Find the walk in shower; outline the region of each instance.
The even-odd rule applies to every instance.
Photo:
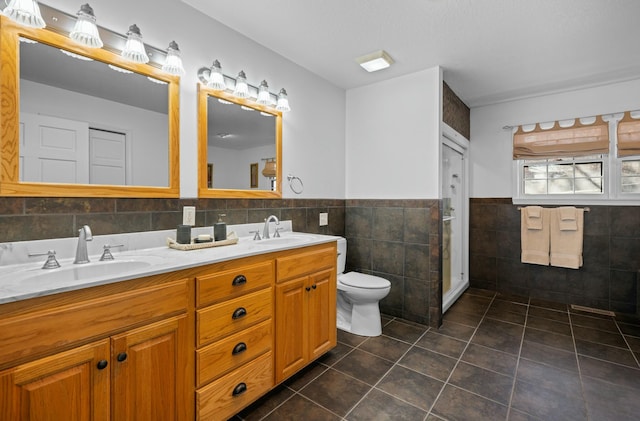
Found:
[[[467,174],[465,156],[467,149],[461,145],[444,136],[442,142],[441,180],[442,204],[442,278],[443,312],[448,309],[469,285],[468,276],[468,209]]]

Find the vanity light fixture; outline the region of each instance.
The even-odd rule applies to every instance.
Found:
[[[140,30],[135,23],[129,27],[129,31],[127,33],[127,40],[124,49],[121,54],[126,59],[136,63],[149,63],[149,58],[145,50]]]
[[[256,110],[252,108],[244,105],[241,105],[241,109],[247,111],[254,111]]]
[[[265,105],[268,106],[272,104],[271,96],[268,89],[269,89],[268,85],[266,81],[267,80],[263,80],[259,86],[258,90],[258,94],[256,102],[261,105]]]
[[[232,94],[238,98],[249,98],[249,91],[245,73],[241,70],[238,74],[235,82],[235,86]]]
[[[69,56],[80,60],[87,61],[93,61],[93,59],[89,57],[84,56],[80,54],[77,54],[73,52],[64,49],[60,49],[61,52]]]
[[[38,3],[36,0],[11,0],[8,5],[3,11],[3,14],[12,20],[24,26],[36,28],[43,28],[47,25],[42,17]]]
[[[96,19],[93,10],[89,4],[83,4],[77,14],[77,19],[72,30],[69,35],[70,38],[80,44],[93,48],[101,48],[103,44],[96,25]]]
[[[286,91],[283,87],[279,92],[277,100],[276,110],[283,112],[287,112],[291,110],[289,104]]]
[[[185,71],[182,63],[180,51],[178,45],[175,41],[171,41],[167,50],[167,55],[164,63],[162,67],[162,70],[170,74],[180,76],[184,75]]]
[[[394,61],[385,50],[380,50],[375,52],[356,58],[356,62],[368,72],[372,72],[384,69],[389,67]]]
[[[147,79],[150,81],[160,85],[166,85],[169,83],[162,80],[157,79],[150,76],[147,76]]]
[[[218,102],[220,102],[220,103],[225,105],[229,105],[233,104],[233,102],[226,100],[222,98],[218,98]]]

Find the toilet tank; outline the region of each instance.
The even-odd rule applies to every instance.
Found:
[[[339,274],[344,273],[345,269],[346,262],[347,246],[347,242],[345,238],[340,237],[337,241],[337,255],[338,253],[337,260],[337,273]]]

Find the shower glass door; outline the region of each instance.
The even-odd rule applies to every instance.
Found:
[[[465,150],[444,137],[442,153],[442,195],[443,205],[442,228],[442,241],[443,311],[447,310],[455,301],[468,285],[468,279],[466,275],[466,239],[467,203],[466,180],[464,156]]]

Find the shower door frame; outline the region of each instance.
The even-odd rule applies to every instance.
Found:
[[[443,122],[442,125],[442,133],[440,145],[440,197],[443,204],[444,202],[444,193],[443,189],[444,171],[443,158],[445,145],[453,149],[462,155],[462,165],[464,174],[461,178],[461,184],[463,187],[462,199],[463,205],[461,211],[457,212],[462,223],[462,230],[459,241],[461,242],[460,247],[462,270],[462,274],[459,285],[451,286],[450,294],[445,294],[442,289],[442,312],[445,313],[449,308],[469,286],[469,161],[468,156],[470,143],[468,139]],[[444,213],[440,220],[441,238],[441,250],[440,254],[441,262],[444,251]],[[443,267],[441,263],[441,276],[444,272]]]

